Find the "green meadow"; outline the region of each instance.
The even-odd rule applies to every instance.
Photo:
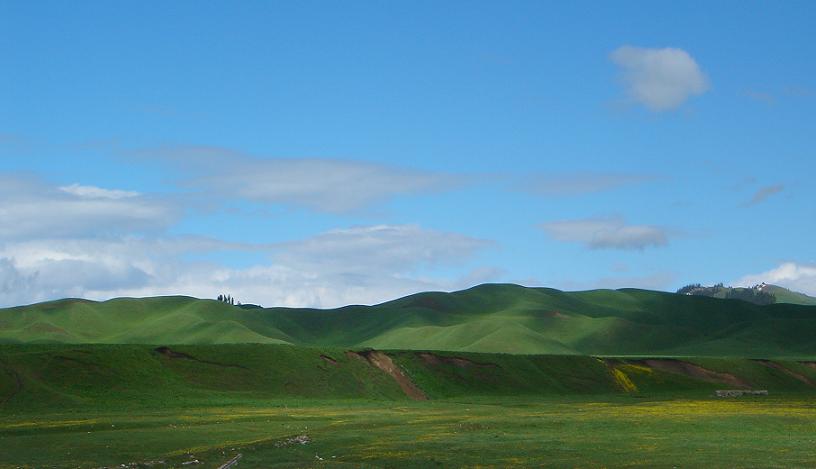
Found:
[[[0,420],[0,467],[119,467],[191,467],[183,462],[201,461],[192,467],[216,468],[241,453],[238,467],[542,467],[813,467],[816,414],[812,399],[796,396],[736,400],[694,399],[649,399],[613,395],[574,398],[534,397],[517,398],[453,399],[423,402],[347,400],[333,401],[278,400],[214,401],[198,406],[133,411],[125,405],[118,409],[3,416]]]

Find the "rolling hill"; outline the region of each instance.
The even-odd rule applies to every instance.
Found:
[[[239,343],[286,344],[302,346],[515,353],[520,354],[644,355],[676,355],[762,357],[816,357],[816,307],[787,304],[756,305],[746,302],[632,289],[567,292],[544,288],[529,288],[507,284],[488,284],[453,293],[426,292],[373,306],[351,306],[328,310],[281,308],[241,308],[216,301],[181,297],[162,297],[138,299],[118,299],[102,302],[71,299],[0,310],[0,343],[139,344],[216,344]]]

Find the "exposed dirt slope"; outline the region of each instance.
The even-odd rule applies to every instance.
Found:
[[[383,371],[393,377],[398,384],[408,397],[415,400],[428,400],[427,395],[406,376],[402,369],[394,363],[392,359],[386,354],[382,352],[373,350],[357,352],[352,351],[346,352],[351,356],[366,360],[371,365]]]
[[[768,360],[754,360],[759,363],[770,368],[778,370],[793,378],[810,386],[816,386],[816,382],[809,378],[803,375],[793,371],[785,367],[778,363]]]
[[[686,361],[673,359],[648,359],[637,361],[641,364],[662,371],[679,374],[706,381],[711,382],[728,384],[735,387],[746,388],[752,387],[748,382],[732,374],[714,371]]]

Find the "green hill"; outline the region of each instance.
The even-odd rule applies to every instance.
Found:
[[[0,343],[199,344],[251,343],[303,345],[321,347],[370,347],[381,349],[436,350],[530,354],[738,356],[747,357],[816,357],[816,307],[787,304],[756,305],[746,302],[632,289],[571,292],[502,284],[488,284],[453,293],[427,292],[374,306],[351,306],[329,310],[278,308],[241,308],[215,301],[181,297],[166,297],[104,301],[66,300],[0,310]]]
[[[797,292],[775,285],[765,285],[762,290],[774,295],[777,303],[785,303],[805,305],[816,305],[816,298],[807,295],[803,293]]]

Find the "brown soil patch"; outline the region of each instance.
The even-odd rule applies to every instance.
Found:
[[[443,356],[427,352],[422,352],[417,355],[427,364],[437,366],[443,364],[449,364],[460,368],[481,367],[496,368],[498,365],[491,363],[481,363],[460,357],[453,357]]]
[[[723,383],[742,388],[751,388],[750,384],[733,374],[714,371],[686,361],[671,359],[647,359],[636,362],[661,371],[679,374],[709,382],[718,383]]]
[[[195,361],[201,363],[215,366],[232,368],[249,369],[244,366],[235,364],[227,364],[199,359],[188,354],[175,351],[166,346],[162,346],[155,349],[154,352],[171,359],[178,359]]]
[[[801,374],[795,372],[785,367],[778,363],[773,362],[769,360],[753,360],[767,367],[778,370],[793,378],[810,386],[816,386],[816,382],[805,376]]]
[[[799,363],[813,369],[816,369],[816,362],[804,361],[800,362]]]
[[[555,318],[567,318],[568,316],[556,310],[554,310],[546,313],[544,314],[548,317]]]
[[[329,364],[336,366],[338,365],[337,360],[329,356],[321,354],[320,357],[322,360]]]
[[[366,360],[371,365],[385,372],[393,378],[408,397],[415,400],[428,400],[427,395],[408,378],[399,366],[397,366],[389,356],[383,352],[372,350],[368,350],[359,352],[348,351],[347,355]]]

